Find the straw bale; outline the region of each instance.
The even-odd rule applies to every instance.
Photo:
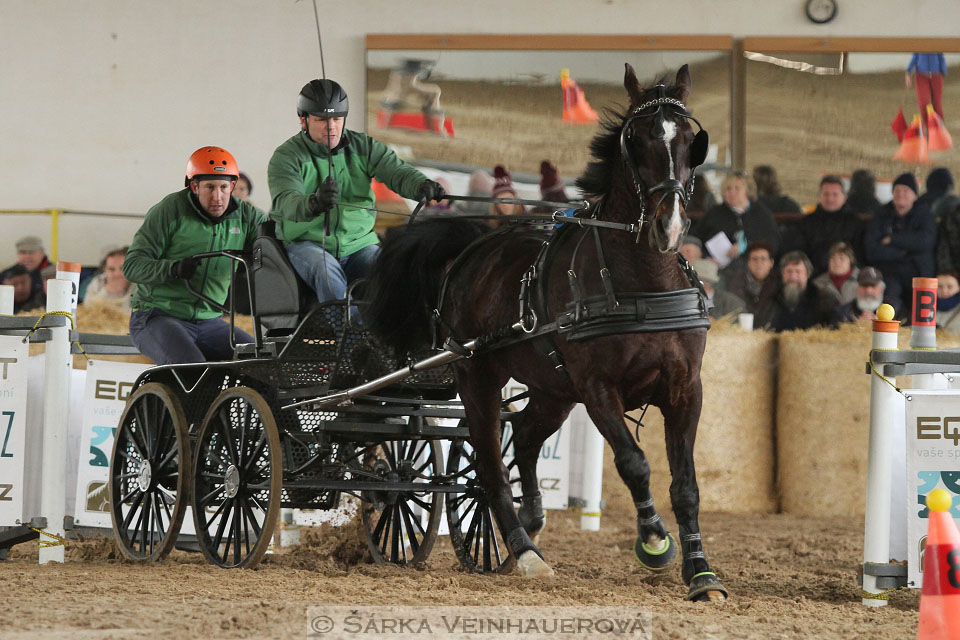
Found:
[[[869,426],[869,399],[870,379],[865,368],[871,345],[870,325],[846,324],[838,330],[819,329],[781,334],[777,398],[777,445],[778,479],[782,512],[809,515],[858,515],[864,513]],[[960,337],[938,332],[939,348],[957,348]],[[906,328],[899,333],[899,349],[909,349],[910,330]],[[903,388],[912,388],[912,380],[907,376],[896,381]]]
[[[702,510],[745,513],[774,513],[777,508],[774,480],[774,365],[776,350],[776,336],[762,331],[745,332],[723,320],[715,322],[709,332],[701,372],[704,396],[695,450],[695,460]],[[645,427],[640,430],[640,446],[644,451],[651,466],[651,490],[659,511],[670,510],[669,487],[671,479],[665,448],[663,418],[657,408],[651,407],[644,418]],[[614,492],[620,493],[617,499],[633,502],[621,480],[603,487],[609,506]],[[627,427],[633,431],[634,424],[627,421]],[[633,417],[639,417],[639,412],[632,412]]]

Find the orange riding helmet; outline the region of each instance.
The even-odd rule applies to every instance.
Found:
[[[229,178],[235,183],[239,176],[238,166],[233,156],[223,148],[212,146],[206,146],[195,151],[190,157],[187,164],[185,178],[185,186],[189,186],[190,181],[197,179],[218,179]]]

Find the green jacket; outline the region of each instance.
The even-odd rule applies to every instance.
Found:
[[[148,211],[127,252],[122,270],[127,279],[138,285],[131,299],[131,309],[135,311],[158,309],[171,316],[184,320],[202,320],[220,317],[222,313],[187,290],[185,282],[172,276],[173,264],[179,260],[199,253],[223,250],[242,250],[254,240],[257,226],[267,218],[259,209],[234,197],[226,212],[216,221],[205,214],[189,187],[166,197]],[[195,289],[212,299],[223,303],[227,297],[233,260],[221,257],[202,260],[196,273],[190,282]]]
[[[405,198],[416,199],[419,187],[427,178],[421,172],[402,161],[384,144],[362,133],[344,130],[341,144],[333,150],[332,159],[334,173],[339,189],[339,203],[331,213],[331,231],[324,247],[337,257],[347,256],[367,246],[377,244],[379,240],[373,230],[377,212],[360,207],[373,208],[376,204],[370,181],[374,177]],[[272,200],[271,216],[278,221],[278,236],[287,244],[298,241],[323,242],[325,213],[315,217],[309,210],[308,198],[328,175],[328,148],[311,140],[304,130],[279,145],[268,164],[268,182]]]

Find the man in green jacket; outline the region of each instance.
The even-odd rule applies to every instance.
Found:
[[[376,215],[371,181],[374,177],[405,198],[437,202],[446,195],[442,187],[399,159],[387,146],[362,133],[343,128],[349,108],[347,95],[339,83],[319,78],[304,85],[298,97],[297,110],[302,130],[275,149],[268,167],[268,180],[273,206],[271,216],[278,220],[278,234],[285,245],[291,264],[304,281],[313,288],[320,302],[345,297],[348,284],[369,272],[379,252],[378,237],[373,231]]]
[[[131,299],[130,335],[136,347],[158,365],[231,359],[230,326],[223,320],[221,311],[189,292],[186,281],[196,290],[215,301],[225,301],[228,292],[233,261],[225,257],[197,259],[194,254],[224,250],[242,250],[255,239],[257,226],[267,218],[256,207],[231,196],[240,172],[231,153],[219,147],[203,147],[192,154],[188,162],[184,189],[169,195],[149,210],[126,255],[122,270],[127,279],[139,285]],[[237,328],[235,335],[237,344],[254,342],[250,335]]]

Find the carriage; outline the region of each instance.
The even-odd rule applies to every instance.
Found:
[[[308,400],[404,368],[360,323],[356,297],[312,305],[267,222],[248,256],[223,250],[197,256],[235,260],[249,275],[246,284],[255,322],[255,343],[234,345],[236,357],[232,361],[156,366],[139,375],[118,426],[110,466],[110,507],[115,537],[123,555],[132,561],[160,560],[176,546],[186,514],[193,512],[183,531],[193,530],[197,542],[180,541],[181,548],[198,547],[209,561],[221,567],[253,567],[261,561],[269,546],[282,508],[325,510],[339,507],[344,492],[359,498],[363,532],[374,562],[407,565],[424,562],[435,544],[444,508],[456,556],[467,570],[488,572],[500,570],[509,557],[497,535],[476,476],[466,427],[455,424],[464,415],[449,367],[439,367],[416,373],[378,393],[332,409],[312,406]],[[514,414],[505,407],[501,417],[507,426]],[[217,305],[234,319],[232,298],[228,307]]]
[[[281,247],[266,234],[255,243],[250,273],[277,271],[276,279],[256,278],[254,314],[268,329],[228,363],[156,367],[142,375],[120,423],[111,464],[111,506],[118,540],[127,556],[157,558],[171,549],[189,501],[201,550],[220,566],[250,566],[261,560],[281,506],[332,508],[345,490],[361,498],[365,536],[375,560],[407,564],[425,559],[435,539],[444,502],[454,550],[465,567],[487,573],[516,567],[527,578],[554,575],[535,542],[546,522],[535,469],[541,446],[579,402],[612,449],[618,472],[630,490],[637,512],[636,560],[648,571],[663,572],[679,557],[688,600],[722,600],[728,593],[706,559],[698,520],[699,496],[693,453],[702,402],[700,370],[708,326],[707,297],[693,268],[676,252],[691,222],[684,213],[694,189],[696,168],[706,160],[708,136],[684,104],[692,86],[688,67],[681,67],[672,86],[663,79],[644,89],[628,63],[623,81],[631,106],[609,117],[591,144],[594,159],[577,184],[597,201],[571,218],[540,216],[554,232],[501,229],[481,233],[466,220],[438,219],[405,226],[395,242],[386,242],[374,269],[363,326],[357,325],[354,299],[323,305],[301,318],[297,281]],[[672,480],[670,494],[679,532],[678,540],[667,531],[649,491],[650,466],[623,420],[625,412],[652,404],[662,411]],[[511,377],[528,386],[527,403],[521,412],[505,411],[501,390]],[[512,443],[521,492],[516,498],[503,453]],[[466,427],[438,427],[431,418],[463,417]],[[449,458],[443,463],[439,442],[450,439]]]

